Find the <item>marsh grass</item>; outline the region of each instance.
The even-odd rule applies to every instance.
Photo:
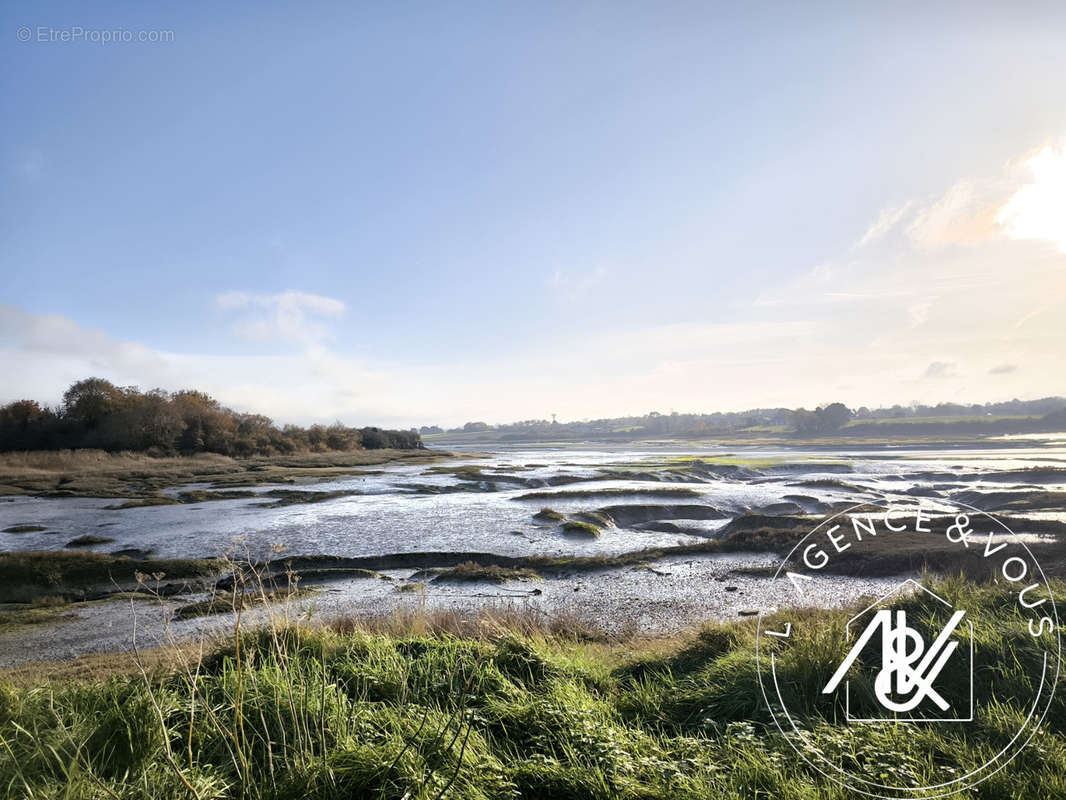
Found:
[[[567,520],[561,524],[561,529],[565,535],[587,538],[598,538],[601,534],[601,528],[591,522],[580,520]]]
[[[564,515],[548,507],[544,507],[534,514],[533,515],[533,519],[538,522],[547,523],[554,523],[561,522],[566,519]]]
[[[208,453],[178,457],[156,457],[130,452],[109,453],[101,450],[73,450],[0,453],[0,495],[31,494],[46,496],[78,496],[139,499],[151,504],[174,503],[180,501],[160,494],[162,489],[196,482],[207,483],[220,490],[258,485],[334,479],[361,473],[364,467],[400,460],[410,463],[420,463],[453,457],[450,453],[439,451],[382,449],[326,453],[303,453],[286,456],[264,456],[239,459]],[[119,504],[125,509],[139,506]]]
[[[137,589],[137,574],[162,573],[169,581],[198,582],[211,579],[222,571],[224,564],[216,559],[135,559],[85,551],[20,551],[0,554],[0,602],[33,602],[43,596],[62,596],[68,599],[83,599],[90,594],[113,594],[117,591]]]
[[[235,592],[215,591],[206,599],[178,607],[173,613],[173,620],[183,620],[216,614],[233,613],[268,603],[284,602],[312,596],[317,591],[313,588],[308,587],[297,589],[270,589],[263,592]]]
[[[28,603],[0,603],[0,634],[8,634],[27,627],[61,624],[78,620],[76,610],[104,602],[111,602],[116,600],[151,601],[158,601],[158,597],[142,592],[121,592],[111,596],[106,600],[98,600],[79,602],[71,602],[60,596],[41,596]]]
[[[327,626],[302,624],[279,612],[251,631],[238,611],[225,641],[167,651],[174,663],[164,670],[146,654],[135,653],[135,673],[63,686],[45,682],[0,688],[0,786],[7,796],[43,798],[376,798],[435,800],[442,798],[671,798],[841,798],[852,796],[807,766],[771,724],[758,692],[753,623],[718,624],[672,640],[609,640],[572,621],[551,621],[532,612],[473,615],[415,609],[404,614],[373,618],[342,618]],[[1002,703],[984,705],[972,726],[845,726],[833,704],[805,708],[804,724],[820,737],[826,756],[886,780],[927,781],[984,760],[1023,717],[1032,644],[1012,633],[1013,621],[993,613],[1002,603],[993,591],[957,579],[936,585],[943,595],[972,609],[981,623],[980,658],[996,665]],[[1066,791],[1066,708],[1056,699],[1040,734],[1009,769],[993,777],[972,797],[1061,797]],[[824,614],[828,624],[780,649],[779,660],[791,686],[818,685],[835,663],[829,656],[848,612]]]
[[[263,508],[275,508],[303,504],[311,504],[358,495],[362,492],[347,490],[323,491],[310,491],[273,489],[266,492],[265,495],[276,499],[256,505]]]
[[[81,547],[86,547],[114,542],[115,538],[96,535],[86,534],[75,538],[67,542],[66,547],[70,548]]]
[[[40,532],[47,530],[47,528],[43,526],[32,524],[16,524],[3,529],[2,533],[11,533],[15,534],[19,533]]]
[[[7,634],[25,627],[43,624],[53,624],[74,619],[73,615],[69,613],[69,607],[63,599],[58,597],[42,597],[36,602],[29,604],[0,604],[0,634]]]
[[[105,506],[105,510],[123,510],[139,508],[179,504],[180,500],[168,496],[158,495],[152,495]]]
[[[494,583],[501,583],[513,580],[526,580],[539,579],[540,575],[530,568],[519,568],[494,565],[482,565],[472,561],[467,561],[440,572],[433,578],[437,582],[451,582],[456,583],[484,581]]]

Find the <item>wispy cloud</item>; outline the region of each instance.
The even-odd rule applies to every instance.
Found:
[[[942,379],[956,377],[957,373],[955,364],[951,362],[934,361],[929,364],[924,373],[924,377],[928,379]]]
[[[858,247],[863,247],[885,236],[899,224],[913,205],[912,201],[908,201],[901,205],[883,209],[877,220],[872,223],[858,242]]]
[[[578,299],[603,282],[608,277],[608,269],[602,265],[588,270],[569,270],[557,269],[552,272],[547,281],[548,286],[565,299],[571,300]]]
[[[1002,230],[996,221],[998,206],[993,188],[970,181],[961,181],[953,186],[943,195],[917,211],[908,229],[909,236],[920,246],[937,247],[948,245],[973,245],[987,240],[999,234]]]

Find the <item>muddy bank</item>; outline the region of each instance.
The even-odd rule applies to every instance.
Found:
[[[973,490],[957,492],[950,495],[951,499],[984,511],[1066,511],[1066,491],[1057,491],[1016,489],[1008,491],[989,491]]]
[[[708,620],[736,620],[788,602],[764,576],[774,567],[773,557],[739,554],[698,558],[679,554],[659,561],[652,568],[640,563],[610,567],[599,573],[561,572],[532,577],[527,574],[516,580],[506,570],[501,583],[493,579],[491,570],[470,567],[471,580],[433,579],[441,575],[400,571],[387,575],[393,580],[341,579],[321,584],[313,595],[243,610],[241,626],[247,629],[273,619],[333,622],[348,619],[388,619],[394,615],[417,618],[426,614],[476,615],[480,611],[529,613],[543,619],[569,618],[606,636],[668,636]],[[0,669],[34,661],[69,659],[88,653],[130,651],[135,641],[139,649],[231,634],[236,616],[223,607],[218,613],[176,620],[175,611],[190,602],[176,597],[148,603],[102,602],[73,609],[76,618],[60,625],[34,626],[12,636],[0,635]],[[839,579],[821,582],[808,601],[826,607],[846,605],[864,597],[882,595],[898,582],[897,578]]]
[[[531,492],[519,495],[511,498],[520,501],[530,500],[549,501],[553,500],[586,499],[609,497],[641,497],[645,496],[664,497],[699,497],[699,492],[693,489],[683,488],[667,488],[649,487],[641,489],[631,489],[611,488],[563,490]]]
[[[212,587],[224,568],[220,561],[212,559],[135,559],[88,552],[56,551],[32,551],[28,552],[0,553],[0,603],[29,603],[47,597],[61,598],[68,601],[83,601],[104,598],[116,594],[147,589],[162,595],[171,595],[203,590]]]
[[[663,505],[641,504],[603,506],[595,511],[619,527],[628,527],[638,523],[642,523],[681,519],[692,520],[703,520],[726,519],[729,515],[719,509],[712,506],[695,504]]]

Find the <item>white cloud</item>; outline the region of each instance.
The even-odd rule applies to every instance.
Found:
[[[881,239],[896,228],[904,228],[914,246],[931,249],[953,246],[971,246],[1004,239],[1037,240],[1053,243],[1066,254],[1066,146],[1046,146],[1022,159],[1008,163],[1000,170],[983,175],[959,180],[942,194],[922,201],[913,200],[883,209],[857,242],[854,249],[859,250]]]
[[[342,301],[329,297],[293,291],[270,295],[235,291],[218,295],[215,299],[215,306],[222,312],[243,312],[232,326],[235,333],[243,339],[258,342],[268,342],[277,340],[308,344],[321,341],[328,336],[328,327],[322,322],[322,318],[336,318],[344,314],[346,307]]]
[[[1004,227],[1008,236],[1015,239],[1042,240],[1056,244],[1060,252],[1066,253],[1066,148],[1047,146],[1025,161],[1026,166],[1032,175],[1031,180],[1017,190],[997,214],[996,221]]]

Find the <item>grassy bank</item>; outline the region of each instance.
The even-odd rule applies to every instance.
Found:
[[[174,652],[185,666],[63,686],[43,682],[0,689],[0,788],[10,796],[85,798],[474,798],[839,798],[852,796],[804,764],[772,726],[759,694],[752,624],[716,625],[674,640],[612,642],[564,621],[551,626],[529,618],[466,618],[444,615],[362,623],[344,620],[327,629],[278,626],[240,635],[200,659],[194,649]],[[994,675],[1001,703],[981,705],[972,725],[846,726],[837,723],[840,708],[812,706],[802,723],[830,743],[829,756],[886,781],[933,781],[983,762],[1007,736],[1023,711],[1032,645],[997,613],[993,591],[955,580],[938,585],[939,591],[971,610],[979,630],[978,663],[1003,665]],[[1066,793],[1066,708],[1056,699],[1040,736],[1005,770],[989,779],[972,797],[1059,797]],[[832,674],[832,639],[840,636],[846,612],[835,612],[819,632],[778,653],[781,672],[792,685],[813,685]]]
[[[312,480],[325,480],[359,473],[366,467],[402,460],[409,463],[421,463],[453,456],[443,451],[376,449],[347,452],[315,453],[237,459],[215,454],[157,458],[138,453],[108,453],[100,450],[48,451],[0,453],[0,495],[32,494],[52,497],[67,496],[154,498],[165,488],[192,483],[206,483],[218,489]]]

